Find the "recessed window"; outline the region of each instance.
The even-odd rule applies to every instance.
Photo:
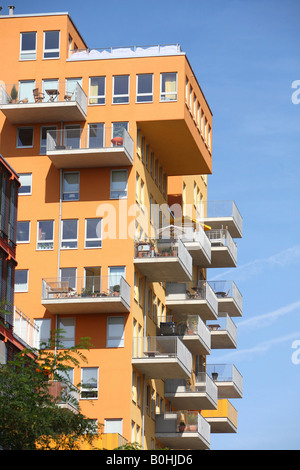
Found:
[[[127,181],[128,175],[127,170],[112,170],[111,173],[110,197],[112,199],[122,199],[127,198]]]
[[[78,245],[78,220],[74,219],[68,219],[66,220],[62,220],[62,233],[61,248],[66,249],[77,249]]]
[[[32,174],[30,173],[26,174],[19,174],[19,180],[21,185],[19,189],[19,195],[31,195],[32,187]]]
[[[114,76],[113,79],[113,104],[120,104],[129,103],[129,76],[127,75],[124,75],[120,76]]]
[[[20,47],[20,60],[35,60],[36,58],[36,32],[23,32],[25,33],[21,33],[21,39],[20,37],[21,42]]]
[[[137,103],[150,102],[154,101],[153,100],[153,75],[151,74],[139,74],[141,75],[137,75],[137,94],[136,99]]]
[[[120,291],[120,284],[122,276],[125,280],[125,267],[123,266],[112,266],[114,267],[109,267],[109,271],[108,284],[109,282],[108,288],[112,291],[116,292],[118,290],[115,288],[119,288]]]
[[[67,349],[75,346],[75,318],[66,317],[64,318],[60,317],[58,321],[58,329],[61,330],[61,334],[59,347]]]
[[[30,222],[28,221],[18,221],[17,224],[17,243],[29,243],[30,239]]]
[[[54,221],[50,220],[47,220],[43,221],[38,221],[37,228],[38,231],[37,236],[37,250],[52,250],[54,246]]]
[[[48,344],[50,340],[51,336],[51,319],[35,319],[34,321],[35,325],[39,328],[35,332],[35,347],[39,349],[41,345],[41,343]]]
[[[28,270],[16,270],[15,273],[15,286],[14,288],[15,292],[28,292]]]
[[[40,155],[45,155],[47,150],[47,132],[49,131],[53,137],[56,135],[57,128],[54,126],[43,126],[42,128],[41,126],[41,131],[40,150]]]
[[[17,148],[32,148],[33,146],[33,128],[31,127],[22,127],[17,129]]]
[[[76,276],[77,272],[76,268],[61,268],[60,271],[61,281],[68,282],[68,284],[70,288],[75,290],[76,288]]]
[[[89,140],[88,147],[91,148],[103,148],[104,146],[104,124],[102,123],[92,123],[94,124],[89,124],[89,136],[88,134]]]
[[[89,100],[89,104],[105,104],[105,87],[106,83],[105,81],[105,77],[91,77],[90,80]]]
[[[85,244],[85,248],[101,248],[102,244],[102,219],[86,219],[86,223]]]
[[[124,347],[124,317],[108,317],[107,320],[107,336],[106,347],[111,348]]]
[[[93,399],[98,398],[98,368],[96,367],[90,367],[86,368],[82,368],[81,373],[82,371],[81,384],[81,399]]]
[[[68,149],[79,149],[80,147],[81,127],[80,125],[68,125],[70,126],[65,126],[64,131],[64,140],[63,145]]]
[[[161,87],[160,100],[163,101],[176,101],[177,99],[177,73],[162,73],[161,76]]]
[[[24,101],[28,100],[28,102],[33,102],[35,101],[33,91],[35,88],[35,81],[33,80],[21,80],[23,81],[19,81],[19,96],[18,98],[20,101]]]
[[[79,172],[65,172],[63,175],[63,201],[70,201],[79,200],[79,176],[80,176]]]
[[[55,59],[59,58],[60,35],[60,31],[47,31],[45,32],[44,33],[44,47],[43,58],[46,59]]]

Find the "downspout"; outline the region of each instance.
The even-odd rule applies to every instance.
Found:
[[[144,381],[143,388],[143,401],[142,422],[142,448],[144,451],[144,445],[145,425],[145,404],[146,384],[146,377],[144,373],[143,378],[143,383]],[[144,336],[143,340],[144,344],[144,350],[145,352],[146,340],[146,336],[147,316],[147,304],[148,300],[147,289],[147,277],[145,277],[145,290],[144,311]]]
[[[61,168],[60,170],[60,192],[59,199],[60,197],[59,204],[59,221],[58,219],[59,226],[58,247],[57,269],[57,280],[59,279],[60,275],[60,256],[61,236],[61,227],[62,207],[62,189],[63,173]],[[58,321],[58,316],[56,313],[55,320],[55,330],[57,333]],[[57,354],[57,345],[55,340],[55,358]]]

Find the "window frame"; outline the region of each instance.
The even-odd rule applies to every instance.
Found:
[[[73,334],[68,337],[67,335],[69,334],[67,330],[65,330],[62,334],[62,338],[60,341],[59,349],[68,349],[75,346],[76,323],[76,319],[75,317],[63,316],[59,316],[58,321],[58,328],[59,330],[63,330],[62,324],[65,319],[68,323],[70,320],[70,325],[67,325],[67,327],[71,327],[71,332]],[[64,338],[64,334],[66,335]]]
[[[79,249],[78,248],[78,219],[62,219],[61,222],[61,232],[60,249],[65,250]],[[66,239],[64,239],[63,236],[63,226],[65,222],[69,222],[67,221],[76,221],[76,240],[75,238],[71,239],[72,238]],[[63,246],[64,241],[66,243],[72,243],[76,242],[76,246],[73,247]]]
[[[107,315],[106,342],[106,348],[124,348],[125,346],[125,320],[124,316],[113,316],[109,315],[108,317]],[[122,329],[122,335],[120,336],[109,336],[109,327],[116,326]],[[120,323],[115,323],[114,325],[113,320],[121,320]],[[119,344],[118,345],[112,344],[113,342],[119,342]],[[108,322],[112,321],[112,323],[111,324]]]
[[[54,248],[54,220],[48,219],[46,220],[38,220],[37,223],[37,239],[36,250],[39,251],[46,251],[53,250]],[[40,223],[44,223],[42,222],[52,222],[52,239],[47,240],[43,241],[39,239],[39,233]],[[52,247],[44,248],[39,248],[39,244],[52,244]]]
[[[102,248],[102,224],[102,218],[86,218],[85,221],[85,235],[84,248],[87,249],[97,249]],[[101,233],[101,234],[100,238],[87,238],[87,231],[88,221],[92,221],[90,220],[98,220],[98,223],[100,223]],[[90,242],[96,241],[100,242],[100,246],[87,246],[87,242],[91,241]]]
[[[60,53],[61,31],[59,30],[48,30],[43,32],[43,60],[55,60],[60,59]],[[45,49],[46,39],[46,35],[47,33],[51,33],[53,32],[57,32],[58,34],[58,48],[52,49]],[[58,52],[58,56],[56,57],[45,57],[45,52],[51,53],[54,52]]]
[[[32,195],[32,173],[20,173],[19,176],[20,183],[23,176],[29,176],[30,178],[30,191],[28,192],[23,193],[21,192],[20,191],[22,184],[21,185],[18,192],[18,196],[27,196]]]
[[[177,102],[178,98],[178,73],[176,72],[162,72],[160,75],[160,102]],[[163,93],[162,88],[163,80],[163,76],[169,74],[174,74],[176,78],[176,89],[177,90],[168,92],[164,91]],[[167,99],[165,98],[169,95],[174,95],[177,97],[174,99]]]
[[[25,244],[30,243],[30,237],[31,225],[31,221],[17,221],[17,232],[16,236],[18,237],[18,228],[19,224],[28,224],[28,239],[23,241],[18,241],[17,237],[16,239],[16,243],[19,244]]]
[[[92,106],[96,106],[98,105],[102,106],[106,104],[106,76],[92,76],[94,77],[89,77],[89,93],[88,104]],[[98,78],[103,78],[104,80],[104,95],[91,95],[91,81],[92,79],[96,79]],[[103,102],[98,103],[100,102],[95,103],[91,102],[91,100],[95,100],[99,101],[99,99],[103,99]]]
[[[17,293],[23,293],[28,292],[29,284],[29,270],[27,269],[16,269],[15,271],[15,275],[14,292]],[[27,278],[26,283],[22,283],[26,286],[24,289],[20,290],[19,291],[16,287],[16,279],[17,273],[21,273],[19,272],[24,272],[28,275],[26,276]]]
[[[110,199],[116,200],[123,199],[127,199],[128,197],[128,170],[126,169],[112,169],[110,173]],[[113,185],[112,177],[113,173],[117,173],[115,172],[122,172],[126,173],[126,189],[125,189],[122,191],[112,190],[112,183]],[[126,191],[126,195],[120,195],[121,192],[125,193]],[[112,194],[114,193],[118,193],[118,195],[117,197]]]
[[[17,135],[16,144],[16,148],[19,149],[33,148],[34,144],[34,130],[33,126],[19,126],[21,127],[17,127]],[[24,130],[25,129],[31,129],[32,131],[32,144],[30,145],[19,145],[19,134],[20,130]]]
[[[129,103],[130,87],[130,75],[126,74],[123,74],[119,75],[114,75],[113,78],[112,97],[112,104],[127,104]],[[128,82],[127,86],[128,90],[126,94],[115,94],[115,78],[126,77],[128,78]],[[114,100],[119,98],[127,98],[127,101],[123,101],[117,102]]]
[[[78,201],[80,198],[80,171],[65,171],[63,172],[62,183],[62,201],[65,202],[69,202]],[[72,199],[64,199],[64,195],[67,194],[72,194],[72,193],[76,194],[76,192],[74,191],[70,192],[64,191],[64,184],[65,180],[64,176],[70,174],[77,174],[78,176],[78,195],[77,199],[76,197]]]
[[[40,128],[40,155],[46,155],[47,153],[47,132],[50,131],[55,131],[55,134],[57,134],[57,126],[53,125],[54,126],[48,125],[42,125]],[[42,139],[43,131],[46,130],[45,146],[44,146],[42,145],[43,137]],[[42,149],[45,147],[45,152],[42,152]]]
[[[144,103],[153,103],[153,99],[154,81],[154,77],[153,73],[145,73],[143,74],[137,74],[136,77],[136,102],[137,104]],[[144,76],[146,75],[151,76],[151,93],[140,93],[138,92],[139,82],[139,77]],[[152,98],[149,100],[143,100],[139,101],[138,98],[141,97],[145,97],[148,96]]]
[[[84,367],[82,368],[81,369],[81,382],[80,399],[85,400],[93,400],[98,399],[99,391],[99,367]],[[96,385],[95,387],[86,387],[83,385],[85,385],[83,381],[83,371],[88,369],[93,370],[95,371]],[[83,393],[88,393],[89,389],[92,393],[96,392],[96,396],[83,396]]]
[[[21,61],[25,61],[36,60],[37,48],[37,32],[35,31],[22,31],[24,32],[20,32],[20,51],[19,60]],[[35,49],[27,50],[24,54],[24,52],[22,49],[22,36],[28,34],[35,34]],[[35,56],[30,58],[25,58],[26,56],[26,54],[29,55],[31,54]],[[25,57],[23,57],[21,56],[25,54]]]

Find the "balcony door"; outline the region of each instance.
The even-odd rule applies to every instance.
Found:
[[[84,269],[84,286],[86,290],[87,291],[91,293],[100,293],[101,291],[101,267],[87,267],[85,268]]]

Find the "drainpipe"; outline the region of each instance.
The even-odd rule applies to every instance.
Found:
[[[62,207],[62,194],[63,188],[62,190],[63,178],[63,173],[61,168],[60,171],[60,194],[59,199],[60,197],[59,204],[59,228],[58,247],[58,252],[57,271],[57,280],[59,277],[60,271],[59,273],[60,267],[60,256],[61,236],[61,227]]]
[[[146,380],[145,373],[143,376],[144,385],[143,388],[143,397],[142,426],[142,448],[144,451],[144,445],[145,425],[145,398]],[[147,277],[145,277],[145,290],[144,311],[144,339],[143,337],[144,343],[144,349],[145,351],[146,341],[146,336],[147,316],[147,305],[148,301],[147,288]]]

